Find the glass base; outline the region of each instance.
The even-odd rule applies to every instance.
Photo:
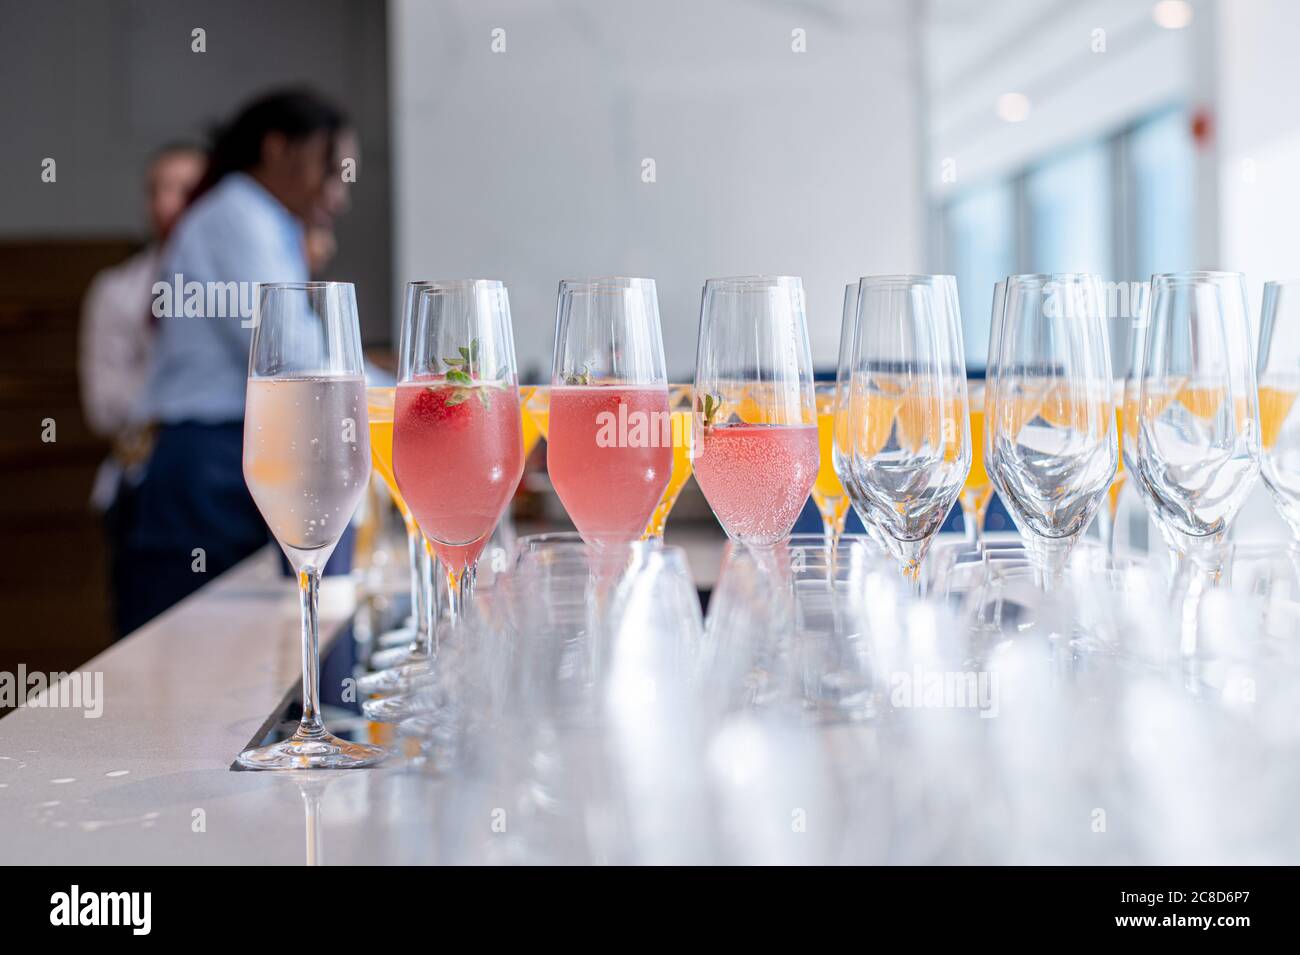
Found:
[[[417,629],[413,622],[407,622],[394,629],[386,631],[376,638],[376,645],[382,648],[407,647],[416,639]]]
[[[365,718],[374,722],[399,723],[411,717],[434,713],[436,709],[429,695],[416,691],[363,701],[362,711]]]
[[[236,761],[242,767],[253,770],[340,769],[360,768],[375,765],[390,755],[390,750],[381,746],[347,741],[328,733],[317,736],[308,737],[296,735],[280,742],[247,750],[239,754]]]
[[[424,662],[412,663],[380,670],[366,674],[357,680],[357,691],[365,695],[404,693],[433,682],[436,672],[432,661],[427,660]]]
[[[406,665],[428,662],[431,658],[427,653],[409,644],[377,650],[371,655],[369,663],[372,670],[385,670]]]

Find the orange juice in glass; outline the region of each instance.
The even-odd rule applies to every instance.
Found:
[[[681,492],[692,473],[691,447],[692,427],[693,389],[691,385],[669,385],[669,400],[673,454],[670,478],[650,519],[642,539],[662,539],[667,519]]]
[[[818,472],[811,494],[822,518],[825,537],[833,544],[843,532],[850,504],[849,499],[834,467],[834,444],[836,421],[836,383],[817,383],[815,390],[820,455]]]
[[[968,381],[969,418],[971,441],[971,467],[959,498],[967,541],[978,546],[982,540],[984,524],[994,489],[984,463],[984,384],[978,381]]]

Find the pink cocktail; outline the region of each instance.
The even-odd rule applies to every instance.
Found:
[[[583,540],[595,546],[627,544],[640,538],[671,476],[673,452],[667,386],[571,385],[551,389],[547,458],[549,475],[556,492]]]
[[[476,381],[471,385],[453,385],[440,375],[400,383],[395,390],[393,467],[399,488],[414,517],[447,570],[456,574],[473,565],[517,488],[523,472],[522,436],[519,406],[514,387],[504,388],[497,383]]]
[[[819,469],[818,429],[811,425],[728,424],[706,427],[694,464],[695,477],[712,509],[729,536],[745,544],[764,545],[775,543],[787,537],[807,500]]]

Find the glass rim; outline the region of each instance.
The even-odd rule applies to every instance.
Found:
[[[856,285],[860,288],[865,285],[869,287],[878,286],[909,285],[929,285],[952,282],[956,283],[956,276],[949,274],[895,273],[860,276]]]
[[[766,275],[757,274],[753,275],[728,276],[705,279],[705,289],[719,289],[745,291],[757,291],[775,288],[802,287],[802,280],[800,276],[788,275]]]
[[[578,279],[562,279],[559,284],[559,293],[578,291],[625,290],[630,289],[653,290],[655,286],[655,280],[651,278],[631,276],[609,275]]]
[[[1153,274],[1150,281],[1152,285],[1158,284],[1179,284],[1209,281],[1230,280],[1237,280],[1244,283],[1245,273],[1238,271],[1193,270],[1180,272],[1160,273]]]
[[[503,281],[494,279],[441,279],[407,283],[423,293],[436,293],[459,291],[482,288],[489,290],[498,290],[506,288]]]
[[[1061,273],[1025,273],[1009,275],[999,283],[995,283],[995,289],[997,284],[1001,284],[1005,287],[1011,284],[1030,285],[1045,284],[1053,282],[1075,282],[1084,280],[1101,282],[1102,278],[1099,273],[1071,272],[1063,272]]]
[[[354,283],[345,281],[317,280],[304,282],[261,282],[255,283],[259,289],[293,290],[300,290],[307,291],[340,287],[355,288]]]
[[[1264,283],[1264,288],[1281,288],[1296,287],[1300,286],[1300,278],[1290,278],[1286,279],[1269,280]]]

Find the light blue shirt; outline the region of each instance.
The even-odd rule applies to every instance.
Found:
[[[158,280],[172,288],[168,293],[155,286],[153,299],[158,328],[148,382],[134,416],[140,421],[222,423],[242,421],[252,329],[247,325],[256,282],[305,282],[309,279],[302,224],[275,198],[247,174],[235,173],[226,176],[183,216],[164,251]],[[192,294],[202,288],[203,307],[198,309]],[[203,315],[186,314],[186,301]]]

